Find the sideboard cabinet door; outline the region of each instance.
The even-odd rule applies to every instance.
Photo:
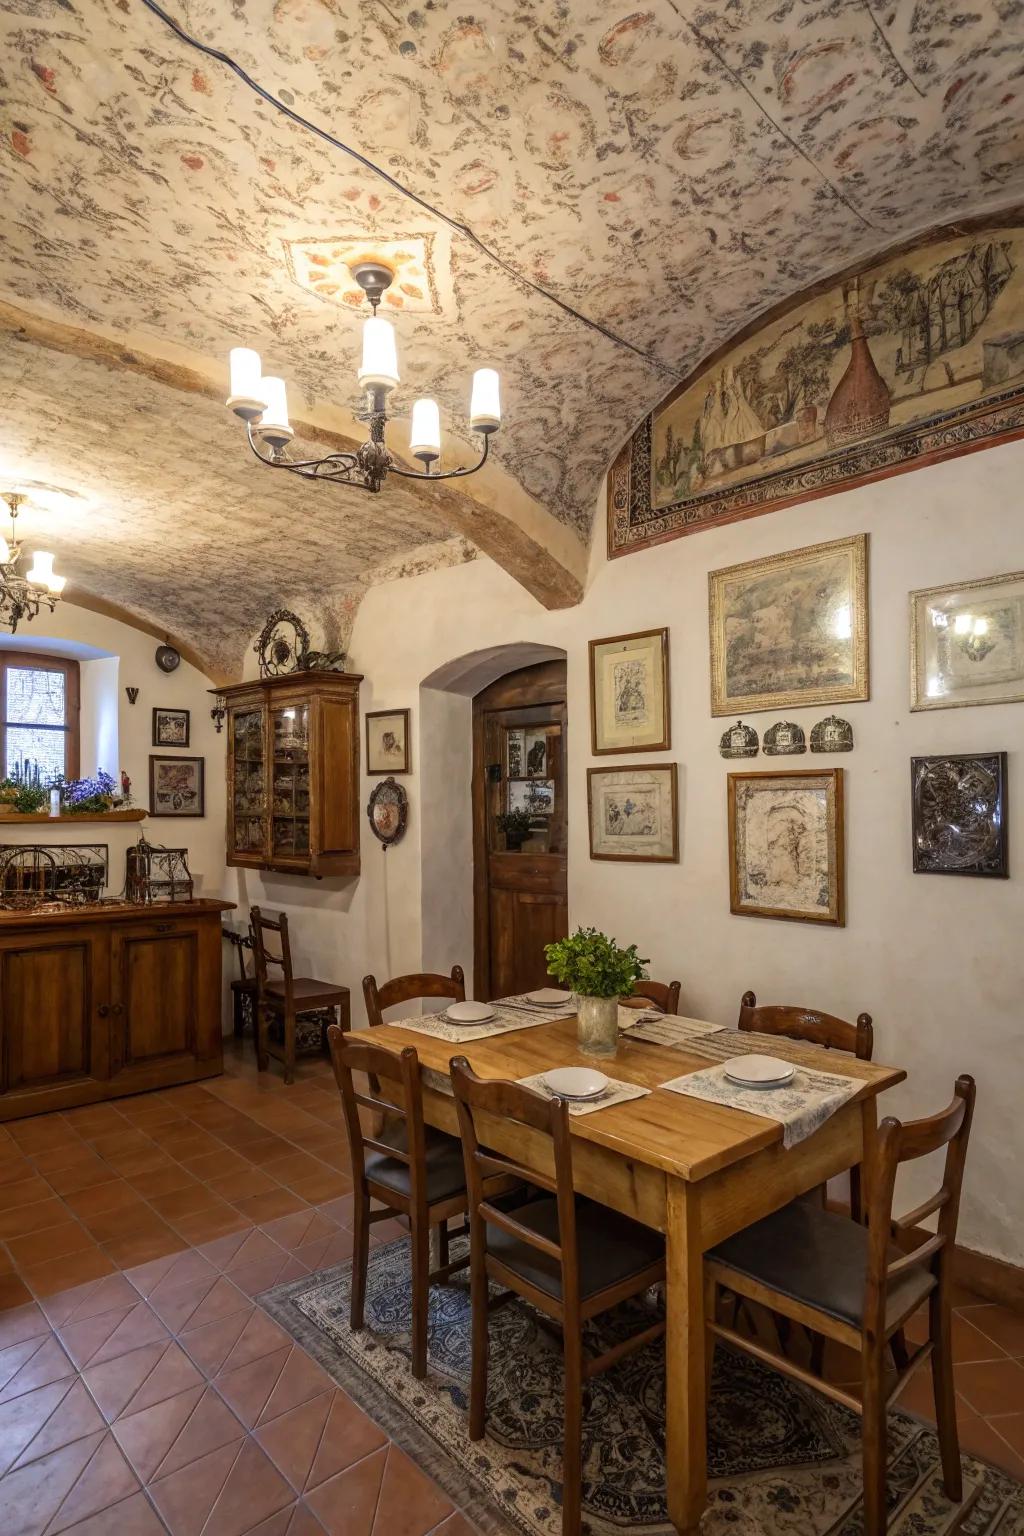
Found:
[[[16,1095],[32,1095],[109,1076],[109,1038],[107,1000],[109,989],[109,942],[106,932],[92,928],[69,927],[47,933],[12,933],[0,947],[0,1093]]]
[[[171,920],[113,928],[111,933],[112,1015],[111,1049],[113,1071],[142,1072],[172,1056],[196,1056],[200,1005],[200,925]]]

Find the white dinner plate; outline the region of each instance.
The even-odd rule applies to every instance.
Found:
[[[493,1020],[496,1014],[490,1004],[473,1001],[451,1003],[445,1010],[445,1016],[450,1022],[458,1024],[479,1024]]]
[[[543,1074],[543,1080],[550,1089],[560,1097],[576,1100],[592,1099],[606,1090],[609,1081],[606,1075],[594,1069],[570,1067],[550,1070]]]
[[[564,1005],[570,1002],[572,998],[571,992],[553,988],[543,988],[526,994],[527,1001],[545,1007],[555,1007]]]
[[[725,1064],[725,1074],[729,1080],[741,1086],[766,1088],[783,1086],[793,1079],[796,1070],[793,1065],[778,1058],[760,1054],[750,1054],[728,1060]]]

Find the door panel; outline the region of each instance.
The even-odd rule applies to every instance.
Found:
[[[92,1015],[106,991],[103,944],[87,933],[72,933],[42,942],[23,937],[0,952],[0,1031],[3,1043],[3,1091],[40,1088],[91,1075],[106,1075],[107,1062],[106,1042],[96,1038],[106,1032],[92,1029]]]
[[[499,680],[474,699],[474,714],[475,986],[476,996],[488,999],[548,984],[544,946],[567,932],[567,838],[565,661],[524,669]],[[505,819],[511,812],[519,812],[519,826]]]
[[[167,923],[165,933],[157,923],[150,930],[137,927],[115,933],[113,943],[115,1047],[119,1069],[141,1066],[156,1058],[196,1052],[198,1003],[198,931]]]

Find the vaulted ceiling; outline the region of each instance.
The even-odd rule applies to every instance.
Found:
[[[217,674],[237,673],[247,641],[270,609],[287,599],[343,632],[365,584],[481,551],[499,561],[548,607],[579,601],[601,477],[623,438],[682,376],[755,315],[821,278],[929,226],[1015,204],[1024,195],[1024,113],[1020,110],[1024,7],[1012,0],[965,8],[959,0],[657,0],[633,12],[594,0],[491,0],[478,10],[430,0],[83,0],[0,0],[0,193],[2,197],[0,478],[60,485],[75,494],[49,538],[73,583],[190,642]],[[403,408],[421,392],[440,399],[451,464],[473,454],[465,420],[470,372],[485,364],[501,370],[506,420],[487,471],[457,487],[388,487],[375,498],[261,470],[222,404],[228,346],[250,344],[289,382],[301,448],[359,437],[355,380],[360,318],[348,261],[377,254],[397,270],[387,302],[399,331]]]

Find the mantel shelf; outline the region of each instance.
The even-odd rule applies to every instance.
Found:
[[[68,813],[52,816],[45,812],[0,814],[0,831],[5,825],[18,824],[71,823],[92,824],[118,822],[139,822],[147,816],[148,812],[143,809],[128,809],[95,814]]]

